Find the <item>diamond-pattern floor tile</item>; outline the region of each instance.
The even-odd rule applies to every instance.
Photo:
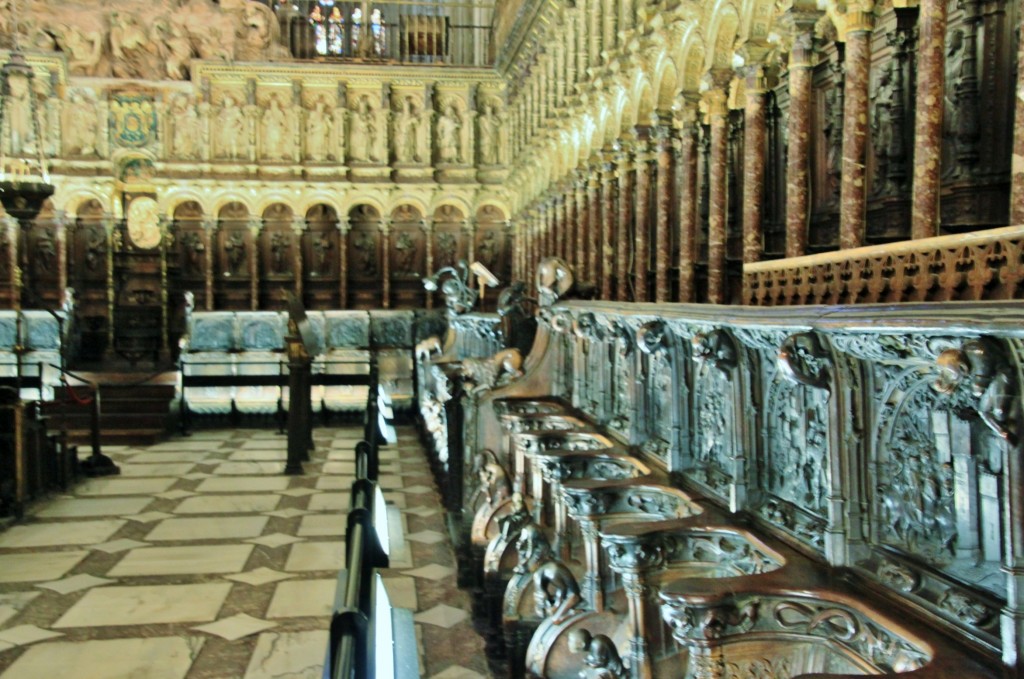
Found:
[[[155,496],[163,499],[174,500],[192,496],[196,494],[194,492],[181,489],[176,489],[156,494]]]
[[[433,489],[424,485],[416,485],[409,487],[395,489],[401,492],[408,494],[421,494],[433,492]]]
[[[304,541],[304,538],[300,538],[279,533],[275,533],[269,535],[251,538],[244,541],[272,548],[279,547],[297,542]]]
[[[435,544],[444,540],[445,536],[437,531],[427,530],[423,530],[412,534],[407,535],[405,539],[426,544]]]
[[[410,575],[416,577],[437,581],[448,577],[454,573],[454,569],[438,564],[429,564],[429,565],[409,570],[401,571],[405,575]]]
[[[54,632],[40,628],[34,625],[27,624],[14,627],[6,630],[0,631],[0,641],[17,646],[27,645],[41,641],[56,638],[64,635],[61,633]]]
[[[439,513],[439,509],[422,506],[418,506],[416,507],[408,508],[401,510],[402,512],[424,518],[433,516]]]
[[[282,518],[292,518],[305,515],[310,513],[309,511],[290,507],[288,508],[265,512],[266,515]]]
[[[440,604],[428,610],[414,615],[414,621],[429,624],[449,629],[467,619],[470,615],[464,610],[455,608],[446,604]]]
[[[261,567],[252,571],[230,575],[225,575],[224,578],[254,586],[258,586],[278,581],[295,577],[294,574],[285,573],[266,567]]]
[[[231,641],[255,634],[277,626],[277,623],[259,619],[243,613],[211,623],[191,628],[218,636]]]
[[[129,539],[119,539],[112,541],[90,546],[90,549],[98,550],[108,553],[114,553],[128,550],[140,547],[147,546],[147,543]]]
[[[319,491],[309,488],[302,487],[300,488],[294,488],[280,491],[280,494],[295,497],[299,497],[316,494]]]
[[[142,514],[132,515],[127,515],[120,518],[122,518],[137,522],[146,523],[152,522],[173,517],[173,514],[157,511],[151,511]]]
[[[109,584],[115,582],[115,580],[97,577],[89,574],[79,574],[59,580],[37,584],[36,586],[54,591],[60,594],[68,594],[101,585]]]

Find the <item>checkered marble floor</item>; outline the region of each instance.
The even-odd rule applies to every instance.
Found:
[[[345,517],[354,470],[352,451],[360,433],[357,428],[316,429],[316,449],[303,477],[282,476],[286,438],[263,430],[209,430],[144,448],[112,447],[104,449],[122,468],[122,476],[82,481],[71,492],[34,505],[25,520],[0,533],[0,679],[34,679],[69,674],[81,679],[225,679],[320,679],[337,573],[344,558]],[[456,588],[454,554],[445,532],[442,509],[414,429],[400,427],[398,445],[381,448],[381,485],[388,501],[392,535],[392,565],[383,574],[393,605],[414,610],[422,677],[446,679],[488,677],[482,641],[471,626],[469,596]]]

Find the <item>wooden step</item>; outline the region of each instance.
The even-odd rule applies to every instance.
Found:
[[[116,429],[109,428],[101,431],[101,446],[147,446],[156,444],[166,439],[169,431],[165,428]],[[67,433],[69,444],[78,445],[82,455],[88,455],[91,449],[91,433],[89,429],[69,429]]]

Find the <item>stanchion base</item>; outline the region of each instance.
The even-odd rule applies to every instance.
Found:
[[[304,470],[300,461],[293,465],[290,461],[286,466],[283,472],[286,475],[304,475]]]
[[[95,477],[115,475],[119,475],[121,471],[111,458],[102,454],[94,455],[79,463],[80,469],[83,474],[90,477]]]

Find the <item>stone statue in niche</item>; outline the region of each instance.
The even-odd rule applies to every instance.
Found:
[[[361,231],[354,240],[354,245],[359,259],[360,269],[363,274],[367,276],[372,276],[377,274],[377,253],[376,240],[370,232],[366,231]]]
[[[202,136],[201,122],[196,108],[185,95],[178,95],[173,101],[170,113],[173,128],[171,138],[171,154],[178,158],[190,160],[198,158]]]
[[[416,244],[412,234],[406,231],[402,231],[398,233],[395,244],[396,256],[396,273],[405,276],[416,276],[417,273],[414,269],[414,261],[416,253]]]
[[[235,231],[227,237],[224,245],[228,266],[225,275],[229,276],[241,273],[247,256],[247,250],[244,233],[241,231]]]
[[[352,160],[360,162],[374,162],[378,160],[376,153],[379,135],[376,112],[373,108],[368,95],[364,94],[360,98],[357,104],[357,108],[353,111],[350,129],[349,154]]]
[[[97,271],[101,263],[105,262],[107,249],[107,234],[103,227],[99,225],[92,225],[89,229],[86,238],[86,252],[85,259],[87,268],[91,271]]]
[[[437,238],[437,250],[436,263],[442,267],[449,267],[454,265],[457,254],[457,238],[455,234],[448,232],[439,232]]]
[[[479,160],[482,165],[494,165],[499,164],[501,151],[500,147],[499,128],[500,122],[492,104],[486,104],[483,111],[478,119],[478,134]]]
[[[437,139],[438,159],[440,163],[457,163],[461,161],[461,131],[462,123],[455,108],[454,104],[449,103],[442,114],[438,119],[436,129]]]
[[[487,230],[483,232],[482,238],[476,249],[477,258],[484,266],[493,271],[497,262],[498,250],[498,244],[496,234],[494,230]]]
[[[872,190],[877,194],[885,193],[892,187],[891,166],[898,164],[902,159],[902,126],[898,109],[901,105],[899,101],[901,94],[898,88],[898,74],[896,70],[901,66],[896,59],[880,70],[877,84],[872,97],[873,101],[871,126],[874,156],[876,164]]]
[[[4,110],[5,137],[0,141],[4,146],[7,153],[17,156],[29,155],[35,153],[36,147],[36,130],[33,119],[32,104],[33,93],[30,79],[18,71],[13,71],[7,81],[8,88]]]
[[[579,679],[625,679],[629,676],[629,672],[616,647],[609,637],[603,634],[592,635],[588,630],[581,628],[574,628],[568,633],[567,642],[569,651],[575,654],[584,654],[583,662],[584,668],[578,674]]]
[[[64,111],[64,153],[71,156],[82,156],[86,157],[99,155],[98,140],[100,130],[99,125],[99,108],[91,93],[74,90],[70,93],[68,103]]]
[[[312,275],[328,275],[331,269],[328,257],[333,248],[333,244],[328,234],[324,233],[313,237],[312,245],[315,264]]]
[[[402,109],[396,114],[392,136],[393,140],[393,151],[396,162],[403,163],[421,163],[418,147],[420,120],[420,114],[416,111],[412,96],[406,96],[403,101]]]
[[[289,117],[282,105],[276,93],[272,93],[262,116],[261,125],[262,140],[263,144],[262,151],[263,158],[279,160],[287,157],[287,146],[290,146],[289,123]]]
[[[561,561],[551,560],[541,565],[534,573],[533,577],[536,611],[539,618],[551,618],[555,625],[563,622],[574,613],[582,600],[578,583],[571,571]]]
[[[957,133],[959,122],[960,109],[957,85],[960,79],[964,57],[964,34],[962,30],[956,29],[950,32],[946,47],[944,102],[942,149],[942,167],[944,178],[957,175]]]
[[[35,244],[34,262],[38,268],[37,270],[44,273],[51,273],[55,271],[56,259],[57,253],[56,246],[49,229],[43,229],[40,233]]]
[[[291,237],[287,233],[276,232],[272,234],[270,246],[273,273],[278,274],[286,274],[290,273],[289,258],[291,247]]]
[[[206,247],[200,234],[194,231],[187,231],[179,238],[184,256],[186,274],[193,275],[198,275],[202,273],[203,269],[203,258]]]
[[[225,95],[220,109],[217,115],[217,127],[218,133],[214,135],[217,145],[215,150],[217,158],[230,159],[237,159],[245,157],[248,147],[246,119],[242,110],[237,104],[233,96]]]
[[[330,142],[334,125],[330,114],[327,110],[325,98],[321,95],[306,112],[305,117],[306,159],[316,162],[330,159],[331,155],[326,151],[332,147]]]

